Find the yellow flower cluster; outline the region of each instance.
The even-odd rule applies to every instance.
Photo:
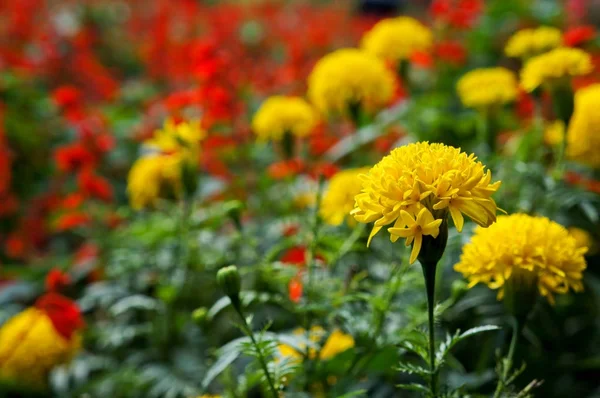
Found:
[[[285,133],[291,134],[297,137],[306,137],[312,132],[318,122],[318,117],[312,106],[303,99],[299,97],[273,96],[264,101],[252,120],[252,127],[254,132],[260,140],[282,141]]]
[[[310,341],[321,347],[319,351],[315,348],[309,349],[309,354],[312,359],[316,358],[318,352],[320,359],[327,360],[336,356],[336,355],[354,347],[355,343],[352,336],[344,333],[338,329],[335,329],[326,340],[324,344],[321,344],[326,334],[325,330],[319,326],[315,326],[310,329],[309,337]],[[296,348],[281,343],[278,348],[280,356],[284,358],[289,358],[293,360],[299,360],[303,357],[303,352],[299,352]],[[305,329],[299,328],[294,331],[295,335],[301,336],[307,333]],[[303,351],[306,347],[301,346],[297,348]]]
[[[192,169],[196,169],[201,140],[207,135],[201,127],[199,121],[182,122],[177,124],[168,118],[161,130],[154,131],[154,137],[143,143],[152,152],[139,158],[133,165],[129,173],[127,190],[131,206],[137,210],[155,205],[160,198],[180,198],[183,192],[183,185],[182,178],[184,165],[190,165]]]
[[[556,83],[573,76],[585,75],[591,72],[593,67],[590,55],[581,49],[576,48],[558,47],[558,48],[532,58],[526,63],[521,71],[521,85],[526,91],[531,92],[542,85]]]
[[[48,374],[54,367],[67,362],[78,352],[81,346],[81,337],[77,332],[68,340],[56,331],[51,320],[45,312],[36,308],[29,308],[10,319],[0,330],[0,379],[28,385],[36,389],[42,389],[46,386]]]
[[[145,145],[162,153],[170,154],[175,153],[181,153],[187,156],[197,155],[200,142],[206,137],[206,133],[202,128],[199,120],[193,120],[176,124],[172,119],[167,119],[164,124],[163,128],[155,131],[153,138],[144,142]]]
[[[564,123],[560,120],[556,120],[547,124],[544,130],[544,142],[548,145],[552,146],[556,146],[560,144],[564,141],[565,131],[565,127]]]
[[[461,77],[457,84],[457,92],[462,102],[466,107],[475,108],[482,108],[505,104],[514,101],[518,93],[516,76],[509,70],[502,67],[495,67],[493,68],[484,68],[476,69],[467,73]]]
[[[350,221],[354,221],[350,213],[354,207],[354,197],[361,192],[361,182],[359,176],[368,172],[370,168],[357,168],[340,171],[331,177],[328,188],[324,194],[321,202],[320,215],[327,224],[332,225],[340,225],[347,219]]]
[[[523,59],[540,54],[560,46],[562,43],[562,34],[560,30],[552,27],[543,26],[533,29],[521,29],[510,37],[505,47],[505,54],[510,57],[523,58]]]
[[[567,136],[567,156],[572,159],[588,165],[595,168],[600,168],[600,114],[598,111],[598,104],[600,104],[600,84],[595,84],[579,90],[575,94],[575,101],[574,112],[570,121]]]
[[[388,229],[392,242],[401,237],[407,238],[406,245],[414,244],[410,258],[411,264],[415,261],[419,253],[424,235],[437,237],[440,225],[449,212],[459,233],[464,224],[463,213],[480,225],[486,227],[495,222],[497,207],[491,196],[500,186],[500,181],[491,184],[491,173],[473,154],[469,155],[456,148],[436,143],[421,142],[412,144],[395,149],[371,169],[368,174],[362,176],[362,189],[355,199],[355,208],[351,213],[357,221],[364,223],[375,222],[369,240],[385,226],[393,223],[393,227]]]
[[[588,231],[575,227],[569,227],[568,230],[569,234],[575,239],[577,249],[578,248],[586,248],[589,254],[592,250],[594,242],[593,238]]]
[[[379,22],[369,31],[362,37],[361,46],[367,52],[385,60],[395,62],[407,59],[416,51],[425,51],[429,50],[433,42],[433,36],[429,28],[428,28],[415,19],[401,16],[402,17],[384,19]]]
[[[482,282],[492,289],[499,289],[499,300],[503,297],[505,283],[511,278],[536,284],[540,294],[548,299],[549,303],[554,303],[553,294],[564,294],[570,289],[577,291],[583,290],[582,273],[586,267],[584,255],[587,249],[577,247],[576,241],[564,227],[544,217],[535,217],[524,214],[514,214],[514,215],[498,217],[498,221],[487,229],[477,228],[471,242],[464,246],[460,262],[453,268],[469,279],[470,287]]]
[[[373,55],[357,49],[340,49],[325,56],[317,62],[308,79],[308,97],[318,110],[324,114],[347,114],[354,107],[359,107],[365,112],[375,112],[387,104],[391,99],[394,92],[395,82],[394,74],[388,69],[383,61]]]

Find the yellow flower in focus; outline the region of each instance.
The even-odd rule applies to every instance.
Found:
[[[76,331],[69,339],[60,334],[55,328],[47,313],[40,309],[31,307],[16,315],[5,323],[0,330],[0,379],[26,385],[36,389],[44,389],[47,383],[47,376],[54,367],[67,362],[78,352],[81,346],[81,335]]]
[[[542,85],[557,83],[574,76],[584,75],[590,73],[593,68],[590,54],[578,48],[558,47],[558,48],[532,58],[526,63],[521,71],[521,85],[526,91],[531,92]]]
[[[350,214],[354,206],[354,197],[361,192],[361,183],[359,175],[369,172],[369,167],[363,168],[349,169],[341,171],[332,176],[329,181],[329,185],[321,200],[320,214],[326,224],[333,225],[341,225],[345,220],[354,221]]]
[[[252,127],[254,132],[260,140],[281,141],[287,132],[297,137],[306,137],[313,131],[318,122],[318,117],[312,106],[303,99],[299,97],[273,96],[263,102],[261,106],[254,116],[252,122]]]
[[[160,198],[180,198],[183,192],[182,173],[183,162],[186,160],[180,154],[161,154],[159,155],[150,155],[139,158],[133,165],[129,173],[128,178],[127,190],[129,197],[131,206],[137,210],[147,207],[151,207],[155,205]]]
[[[510,57],[521,58],[526,58],[540,54],[560,46],[562,43],[562,34],[560,30],[552,27],[542,26],[534,29],[523,29],[517,32],[510,37],[505,47],[505,54]]]
[[[386,66],[384,62],[372,54],[356,49],[340,49],[325,56],[318,61],[308,78],[308,97],[318,110],[324,114],[347,114],[354,108],[359,107],[363,112],[370,113],[377,111],[383,107],[391,100],[395,86],[395,76]]]
[[[547,145],[552,146],[556,146],[560,144],[564,141],[565,133],[565,128],[564,124],[561,120],[557,120],[547,124],[544,133],[544,141]]]
[[[580,228],[574,227],[569,227],[568,230],[569,234],[575,239],[577,249],[578,248],[585,248],[588,252],[591,251],[593,244],[593,239],[591,235],[587,231]]]
[[[554,303],[553,295],[567,293],[570,288],[577,292],[583,290],[582,273],[586,267],[584,256],[586,249],[578,247],[576,241],[564,227],[544,217],[535,217],[524,214],[514,214],[514,215],[498,217],[498,221],[487,229],[477,228],[471,242],[464,246],[460,261],[454,268],[470,281],[469,288],[482,282],[492,289],[499,289],[499,300],[504,296],[504,284],[511,278],[517,278],[536,285],[540,294],[548,299],[549,303]]]
[[[200,142],[206,137],[206,133],[202,128],[199,120],[193,120],[176,123],[171,119],[167,119],[164,124],[162,129],[156,130],[152,138],[144,142],[144,144],[159,151],[159,152],[168,154],[179,153],[183,153],[191,157],[197,155]]]
[[[421,142],[407,145],[396,149],[386,156],[365,175],[361,175],[362,185],[361,193],[355,197],[355,207],[351,213],[358,222],[365,223],[375,222],[368,243],[386,225],[392,224],[390,239],[395,242],[400,236],[415,241],[419,235],[436,235],[435,226],[439,226],[438,220],[442,221],[450,214],[459,233],[464,225],[463,213],[485,228],[496,221],[496,202],[490,196],[500,188],[500,181],[491,184],[491,174],[473,154],[469,155],[456,148],[436,143]],[[412,251],[411,264],[418,255],[418,249]]]
[[[414,18],[401,16],[402,17],[384,19],[380,21],[369,31],[363,37],[361,43],[361,48],[367,52],[385,60],[395,62],[407,59],[416,51],[426,51],[431,48],[433,41],[433,35],[429,29]]]
[[[598,112],[598,104],[600,104],[600,84],[595,84],[579,90],[575,93],[575,100],[574,111],[568,127],[567,140],[567,156],[572,159],[595,168],[600,168],[600,112]]]
[[[516,76],[509,70],[502,67],[495,67],[493,68],[484,68],[476,69],[467,73],[461,77],[457,84],[457,91],[462,103],[467,107],[474,108],[482,108],[505,104],[515,100],[518,93]]]
[[[323,360],[328,360],[345,351],[353,347],[355,343],[352,336],[344,333],[336,328],[321,346],[323,338],[326,334],[325,330],[319,326],[313,326],[310,331],[309,336],[310,341],[321,347],[320,350],[314,348],[310,348],[309,357],[315,359],[319,351],[319,358]],[[298,352],[295,348],[285,344],[280,344],[278,348],[280,356],[284,358],[289,358],[293,360],[299,360],[303,357],[303,353],[306,347],[302,346],[298,347],[302,352]],[[295,335],[301,336],[306,333],[305,329],[298,328],[294,332]]]

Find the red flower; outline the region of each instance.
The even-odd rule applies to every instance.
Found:
[[[85,169],[78,174],[78,184],[81,192],[90,197],[98,199],[109,203],[113,197],[113,191],[112,187],[108,181],[102,177],[97,175],[90,169]]]
[[[412,53],[410,57],[410,61],[414,64],[422,68],[427,69],[432,67],[433,63],[433,59],[431,55],[429,53],[421,51],[416,51]]]
[[[71,279],[69,275],[56,268],[52,268],[47,275],[45,281],[45,287],[48,292],[60,291],[71,283]]]
[[[87,225],[92,219],[86,214],[82,212],[71,212],[73,213],[62,214],[58,219],[56,223],[56,231],[65,231],[79,227]]]
[[[79,308],[75,302],[59,294],[50,292],[44,295],[37,300],[35,306],[47,314],[57,332],[67,339],[71,339],[74,332],[84,327],[85,325]]]
[[[12,258],[17,259],[22,259],[25,255],[28,246],[28,242],[22,234],[14,232],[6,239],[5,244],[5,250],[7,255]]]
[[[294,265],[301,267],[305,265],[306,261],[306,247],[302,246],[296,246],[287,250],[279,260],[283,263]]]
[[[67,145],[57,149],[55,153],[55,160],[60,171],[69,172],[76,171],[86,166],[94,166],[97,160],[93,153],[89,151],[86,147],[79,143],[76,143]]]
[[[85,196],[80,193],[73,193],[68,195],[63,199],[61,203],[61,207],[62,209],[71,210],[79,208],[83,203],[85,200]]]
[[[310,176],[316,179],[322,175],[326,180],[330,178],[339,171],[339,167],[333,163],[327,162],[319,162],[314,165],[311,169],[309,173]]]
[[[68,108],[80,105],[82,95],[79,89],[73,86],[69,85],[65,85],[59,87],[52,92],[52,99],[56,105],[62,108]]]
[[[583,25],[569,28],[563,35],[563,43],[567,46],[573,47],[581,45],[595,38],[596,34],[595,28],[590,25]]]
[[[435,0],[431,3],[430,10],[433,17],[438,20],[459,29],[467,29],[473,26],[481,12],[483,7],[483,1],[479,0]]]
[[[303,285],[299,275],[291,279],[288,285],[288,293],[290,300],[296,303],[298,303],[300,300],[303,294]]]
[[[439,43],[435,46],[434,52],[436,56],[441,60],[451,64],[459,66],[465,63],[467,55],[466,49],[460,42],[456,41],[449,41],[443,41]]]
[[[304,170],[305,166],[304,162],[301,159],[295,158],[296,159],[286,160],[274,163],[269,166],[267,171],[269,176],[274,179],[279,180],[287,178],[293,176],[297,175]]]

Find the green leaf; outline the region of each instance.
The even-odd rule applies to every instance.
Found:
[[[349,398],[363,396],[367,396],[366,394],[366,390],[356,390],[358,391],[353,391],[337,397],[338,398]]]
[[[430,393],[430,389],[425,386],[415,383],[411,383],[409,384],[398,384],[397,387],[406,390],[418,392],[425,394],[427,397]]]
[[[210,367],[205,376],[202,382],[203,389],[206,389],[216,377],[220,374],[226,369],[240,356],[241,352],[238,350],[232,350],[227,352],[220,356],[214,364]]]

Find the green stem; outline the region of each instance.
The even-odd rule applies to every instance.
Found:
[[[428,315],[429,337],[429,348],[430,370],[431,373],[430,386],[433,398],[437,397],[437,379],[435,359],[435,319],[434,315],[435,301],[435,279],[437,263],[422,263],[422,268],[425,281],[427,295]]]
[[[521,322],[515,317],[513,317],[512,320],[513,331],[508,353],[503,366],[503,371],[495,392],[494,398],[499,398],[501,394],[506,386],[506,380],[508,379],[510,371],[512,366],[515,350],[520,332],[521,332]]]
[[[258,359],[262,369],[265,375],[271,391],[273,398],[277,398],[278,394],[274,384],[267,366],[267,363],[262,350],[255,339],[254,334],[252,330],[248,324],[239,304],[233,306],[242,321],[243,328],[246,333],[250,339],[256,350],[258,354]]]

